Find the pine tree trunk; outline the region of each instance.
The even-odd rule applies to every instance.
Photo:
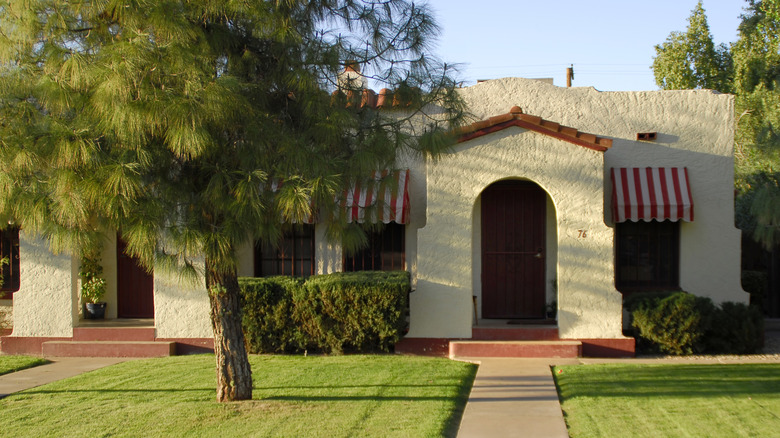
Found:
[[[252,399],[252,379],[251,370],[247,355],[241,321],[241,312],[239,302],[239,289],[236,272],[218,272],[213,269],[213,265],[206,260],[206,283],[209,294],[211,310],[211,319],[214,336],[214,347],[216,359],[217,397],[217,402],[225,402]]]

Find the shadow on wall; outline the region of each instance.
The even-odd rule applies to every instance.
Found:
[[[0,300],[0,335],[3,335],[3,331],[7,331],[13,329],[13,304],[12,300]]]

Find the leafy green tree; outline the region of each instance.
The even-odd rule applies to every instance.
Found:
[[[739,193],[737,208],[744,213],[738,217],[741,228],[751,231],[755,239],[770,249],[780,242],[780,212],[777,208],[777,201],[780,197],[780,117],[780,108],[776,105],[780,98],[780,5],[777,0],[749,1],[739,29],[739,39],[732,47],[735,68],[734,73],[734,92],[737,96],[736,103],[738,122],[736,135],[737,157],[737,186]]]
[[[251,399],[252,381],[241,329],[236,249],[255,237],[271,241],[281,237],[282,222],[297,222],[310,215],[314,204],[320,217],[333,218],[336,196],[351,181],[378,169],[392,167],[398,154],[439,154],[451,144],[447,133],[462,117],[450,69],[428,56],[429,44],[437,29],[427,8],[402,0],[245,0],[138,0],[122,1],[0,0],[0,166],[0,214],[30,232],[46,237],[55,251],[98,246],[101,238],[119,229],[131,252],[149,269],[171,269],[200,276],[208,292],[215,343],[218,401]],[[361,93],[333,94],[344,66],[358,64],[368,79],[394,90],[403,110],[382,112],[356,103]],[[329,230],[334,237],[361,233],[336,220]],[[269,189],[271,181],[285,181],[277,193]]]
[[[665,44],[655,47],[658,55],[654,60],[653,68],[657,84],[664,89],[710,88],[735,94],[737,123],[735,139],[736,183],[737,192],[736,221],[738,227],[752,234],[755,239],[770,249],[780,243],[780,211],[776,208],[780,195],[780,108],[777,104],[780,96],[780,0],[748,0],[739,29],[739,39],[727,49],[722,45],[714,50],[704,11],[699,3],[689,19],[689,27],[686,33],[673,32]]]
[[[672,32],[663,44],[655,46],[656,54],[652,67],[657,85],[663,89],[693,89],[697,88],[712,89],[724,92],[728,92],[730,88],[729,78],[731,69],[731,60],[728,48],[722,44],[715,48],[708,25],[705,11],[700,0],[688,19],[688,27],[685,33],[677,32]]]

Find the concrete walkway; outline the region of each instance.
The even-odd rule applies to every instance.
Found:
[[[56,381],[81,374],[90,371],[132,359],[128,358],[68,358],[47,358],[51,363],[0,376],[0,398],[3,398],[10,394]]]
[[[560,364],[568,363],[575,364],[579,362],[575,359],[526,359],[504,358],[481,358],[472,360],[480,365],[464,413],[458,434],[458,438],[499,437],[535,437],[566,438],[568,435],[550,368],[551,361]]]

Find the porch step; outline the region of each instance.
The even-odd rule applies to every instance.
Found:
[[[582,356],[582,343],[578,341],[562,341],[558,340],[536,341],[493,341],[465,340],[463,341],[451,341],[449,345],[449,357],[453,359],[457,358],[498,357],[537,358],[547,358],[551,357],[562,358],[574,358]]]
[[[44,356],[59,357],[159,357],[175,355],[176,342],[126,341],[50,341],[42,343],[42,353]]]
[[[557,326],[547,325],[538,325],[521,327],[508,325],[503,327],[472,327],[472,340],[512,340],[521,341],[525,340],[532,341],[541,340],[546,341],[559,340],[559,334]]]
[[[75,327],[73,330],[73,341],[143,341],[150,342],[155,340],[155,327]]]

